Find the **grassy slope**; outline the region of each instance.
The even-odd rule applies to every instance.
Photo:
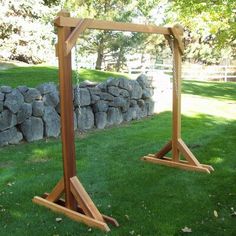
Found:
[[[53,82],[58,83],[58,69],[57,67],[45,66],[32,66],[28,67],[17,67],[6,70],[0,70],[0,85],[8,85],[13,87],[17,87],[19,85],[26,85],[30,87],[35,87],[40,84],[42,83],[49,82]],[[107,79],[111,76],[114,77],[118,77],[125,76],[124,74],[108,72],[98,71],[96,70],[80,69],[79,73],[80,77],[80,82],[85,80],[89,80],[97,82],[100,82]]]
[[[132,235],[158,235],[162,236],[182,235],[181,228],[187,226],[192,229],[191,235],[217,235],[221,236],[236,235],[236,218],[231,216],[232,208],[236,209],[236,192],[235,188],[236,174],[236,119],[236,113],[235,84],[217,84],[194,82],[186,82],[184,86],[183,107],[183,137],[194,153],[202,163],[214,165],[215,172],[210,175],[185,171],[141,162],[139,158],[145,154],[157,151],[169,138],[171,134],[170,126],[171,122],[171,112],[164,112],[147,120],[133,122],[129,125],[124,125],[101,131],[90,132],[76,139],[77,161],[77,171],[79,177],[99,209],[105,214],[114,216],[119,222],[122,227],[112,229],[109,235],[119,236]],[[50,190],[60,178],[62,174],[61,151],[61,143],[57,140],[45,140],[39,142],[8,147],[0,149],[0,221],[1,235],[104,235],[104,233],[94,229],[88,232],[88,227],[74,222],[62,216],[31,203],[31,197]],[[57,216],[64,218],[60,224],[55,221]],[[215,209],[220,217],[215,217],[213,213]]]

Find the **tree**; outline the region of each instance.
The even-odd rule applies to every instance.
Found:
[[[70,10],[74,12],[76,16],[117,21],[124,22],[132,22],[135,18],[139,17],[143,22],[147,23],[151,18],[150,11],[156,6],[157,0],[142,1],[120,0],[108,0],[82,1],[70,0],[66,2],[65,7]],[[93,31],[93,32],[84,36],[84,40],[80,49],[81,53],[97,52],[96,69],[102,69],[102,63],[107,55],[112,55],[116,61],[115,70],[119,71],[125,61],[125,53],[133,47],[137,47],[142,44],[141,42],[147,39],[148,35],[140,37],[140,34],[130,33],[132,34],[124,34],[119,32],[99,31]]]
[[[48,57],[52,55],[52,41],[54,36],[53,33],[53,28],[51,24],[53,17],[52,10],[47,6],[45,6],[43,1],[29,0],[26,1],[22,0],[14,1],[10,1],[0,0],[1,5],[0,18],[0,46],[1,56],[4,58],[13,59],[29,63],[40,63],[48,59]]]
[[[171,1],[167,11],[177,13],[170,15],[169,13],[169,21],[178,21],[186,27],[187,49],[187,57],[195,60],[200,59],[198,60],[204,63],[217,63],[222,55],[222,49],[227,50],[232,57],[236,57],[235,52],[236,42],[235,38],[236,32],[236,26],[235,22],[236,18],[236,0],[188,0],[190,1],[179,0],[175,1]]]

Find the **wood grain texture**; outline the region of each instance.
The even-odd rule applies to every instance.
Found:
[[[51,192],[47,197],[46,199],[49,201],[54,202],[58,200],[60,198],[64,191],[64,178],[61,178],[60,180]]]
[[[85,190],[83,186],[80,182],[77,177],[73,177],[70,179],[71,189],[72,193],[80,206],[83,210],[86,215],[91,217],[95,219],[100,221],[104,221],[102,216],[93,202],[86,191]]]
[[[138,24],[130,23],[118,22],[110,21],[100,20],[85,18],[86,20],[90,21],[88,28],[89,29],[107,30],[116,31],[122,31],[137,32],[155,34],[159,34],[170,35],[169,29],[166,27],[151,25]],[[56,26],[61,27],[76,27],[78,23],[79,21],[80,23],[81,19],[68,17],[58,17],[54,22]]]
[[[155,164],[159,164],[171,167],[173,167],[187,170],[196,171],[207,173],[209,174],[210,172],[211,171],[207,168],[203,166],[198,167],[198,166],[189,165],[189,164],[181,162],[182,161],[176,162],[174,161],[170,158],[165,157],[164,159],[158,159],[151,155],[149,155],[143,157],[142,160],[150,162]]]
[[[65,193],[66,207],[72,210],[76,208],[76,202],[70,190],[70,178],[76,175],[75,154],[74,134],[73,107],[73,100],[72,93],[73,95],[72,84],[72,79],[71,56],[70,52],[67,56],[66,53],[65,42],[71,32],[70,27],[58,27],[58,50],[59,72],[59,77],[60,97],[61,119],[61,133],[62,145],[63,167],[64,171]],[[64,15],[69,15],[60,11],[59,16]]]
[[[107,232],[111,231],[110,230],[110,229],[106,223],[102,222],[92,218],[85,215],[69,209],[66,207],[64,207],[40,197],[34,197],[33,200],[33,202],[40,205],[48,208],[56,212],[61,213],[74,220],[78,222],[81,222],[91,227],[95,227]]]

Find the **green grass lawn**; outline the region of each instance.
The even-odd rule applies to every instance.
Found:
[[[171,113],[167,111],[141,121],[137,121],[101,131],[93,131],[76,137],[77,171],[79,178],[102,213],[112,216],[117,219],[120,224],[119,228],[111,227],[111,232],[106,234],[96,229],[91,229],[83,224],[77,223],[63,216],[32,203],[31,199],[35,196],[51,190],[62,175],[61,144],[59,140],[45,140],[29,144],[24,144],[2,148],[0,150],[0,235],[86,235],[97,236],[101,235],[122,236],[134,235],[147,236],[161,236],[186,235],[180,231],[186,226],[192,229],[191,235],[206,236],[236,236],[236,217],[231,215],[236,209],[236,144],[236,100],[235,96],[236,84],[219,83],[185,82],[184,85],[182,125],[182,137],[202,164],[211,164],[216,170],[210,175],[202,173],[186,171],[143,162],[139,159],[146,154],[157,152],[171,137]],[[56,217],[62,217],[61,223],[56,223]],[[218,217],[214,216],[214,211],[218,212]]]
[[[41,65],[39,66],[17,67],[12,68],[5,70],[0,70],[0,85],[7,85],[12,87],[16,87],[19,85],[25,85],[29,87],[35,87],[40,84],[47,82],[53,82],[58,83],[58,67],[46,66]],[[119,73],[110,72],[106,72],[95,70],[84,69],[80,69],[79,74],[79,78],[80,82],[85,80],[89,80],[97,82],[101,82],[111,77],[117,78],[118,77],[127,77],[127,75]]]

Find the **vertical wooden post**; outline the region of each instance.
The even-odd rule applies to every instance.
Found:
[[[71,32],[71,27],[58,27],[58,51],[59,69],[60,91],[60,97],[61,119],[61,127],[62,149],[63,161],[64,175],[65,197],[65,201],[66,207],[72,210],[76,210],[76,201],[70,189],[70,178],[76,175],[76,161],[75,156],[74,133],[74,123],[73,118],[74,114],[73,107],[73,90],[72,85],[71,52],[66,56],[65,42],[68,36]],[[67,16],[71,15],[68,12],[62,11],[57,16]]]
[[[172,157],[174,161],[179,161],[179,156],[180,156],[178,148],[178,140],[181,136],[181,55],[178,46],[178,42],[174,37],[173,44],[173,66],[174,70],[173,73],[173,100],[172,104],[173,108],[172,121]]]

